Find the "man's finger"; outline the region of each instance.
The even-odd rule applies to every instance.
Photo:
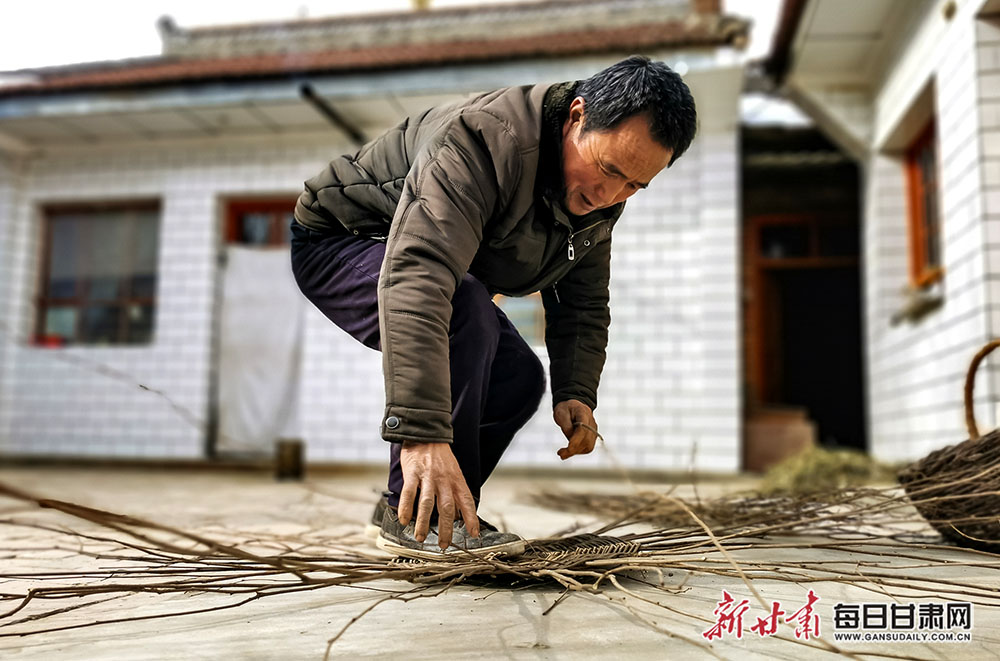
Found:
[[[438,504],[438,529],[439,545],[443,550],[448,548],[451,543],[453,531],[454,513],[455,515],[454,503],[450,495],[443,493],[438,495],[437,506]]]
[[[475,501],[466,485],[461,491],[458,496],[458,504],[466,529],[472,537],[478,537],[480,533],[478,517],[476,511]]]
[[[586,435],[591,432],[582,427],[578,427],[569,440],[567,447],[563,448],[558,451],[558,455],[564,460],[572,456],[579,454],[584,453]]]
[[[575,432],[570,439],[568,444],[573,454],[578,454],[585,448],[587,435],[591,433],[586,428],[582,427],[577,427]]]
[[[401,524],[405,526],[410,522],[413,512],[413,504],[416,498],[417,492],[417,482],[414,476],[404,476],[404,484],[400,496],[397,512],[398,518]]]
[[[415,531],[415,538],[422,543],[425,539],[429,530],[430,520],[434,506],[435,499],[432,485],[426,482],[422,485]]]

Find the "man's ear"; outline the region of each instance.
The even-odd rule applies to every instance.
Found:
[[[578,121],[582,122],[584,117],[585,101],[583,97],[577,96],[571,103],[569,110],[569,119],[572,124]]]

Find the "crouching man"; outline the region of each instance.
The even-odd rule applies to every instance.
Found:
[[[545,389],[545,371],[538,358],[492,299],[493,295],[522,296],[541,291],[555,421],[568,441],[557,453],[563,459],[592,451],[598,434],[594,414],[608,336],[610,259],[613,230],[627,200],[684,153],[696,132],[695,104],[686,83],[664,64],[635,55],[581,81],[500,89],[412,116],[352,154],[338,157],[307,183],[296,205],[292,247],[293,272],[302,291],[331,321],[367,347],[382,351],[385,391],[381,436],[391,444],[388,488],[374,515],[380,547],[403,556],[430,557],[459,550],[508,554],[523,552],[522,538],[499,530],[476,516],[480,490],[515,435],[536,411]]]

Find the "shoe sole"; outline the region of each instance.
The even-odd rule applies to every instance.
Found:
[[[419,559],[428,559],[432,560],[450,556],[463,555],[470,553],[477,555],[495,555],[514,556],[521,555],[525,549],[525,543],[522,539],[481,549],[469,550],[453,548],[443,551],[426,551],[403,546],[380,535],[376,538],[376,547],[398,556]]]

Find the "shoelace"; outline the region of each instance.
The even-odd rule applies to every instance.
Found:
[[[484,530],[488,530],[496,532],[499,532],[499,529],[494,525],[485,520],[481,517],[478,517],[480,529],[480,531]],[[461,520],[457,520],[455,525],[465,526],[465,522]]]

